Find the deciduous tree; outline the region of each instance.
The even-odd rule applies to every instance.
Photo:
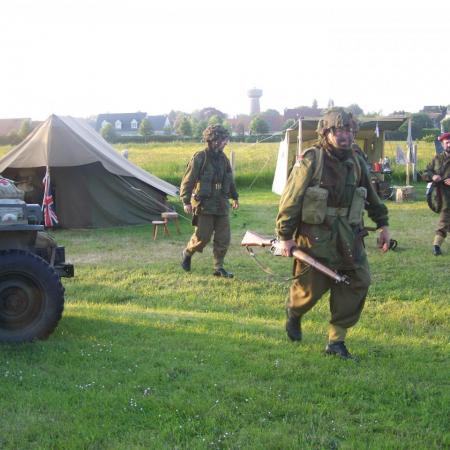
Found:
[[[250,123],[250,133],[253,134],[264,134],[269,132],[269,126],[267,122],[259,115],[258,115],[254,117]]]

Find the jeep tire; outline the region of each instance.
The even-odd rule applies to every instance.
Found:
[[[61,317],[64,306],[64,290],[59,277],[54,270],[45,260],[34,254],[23,250],[0,251],[0,342],[9,342],[14,343],[31,341],[35,339],[45,339],[50,335],[57,325]]]

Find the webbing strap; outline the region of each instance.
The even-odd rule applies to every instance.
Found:
[[[345,217],[348,215],[349,209],[348,207],[327,207],[327,214],[328,216],[337,217]]]

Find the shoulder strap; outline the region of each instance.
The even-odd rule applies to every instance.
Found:
[[[353,155],[353,159],[355,164],[356,176],[357,185],[360,185],[362,176],[362,171],[358,155],[355,150],[353,150],[352,155]]]
[[[310,147],[303,151],[300,158],[301,160],[308,152],[314,152],[314,172],[310,183],[312,186],[320,184],[321,179],[323,170],[324,150],[321,147],[315,146],[314,147]]]
[[[314,173],[312,177],[312,183],[315,185],[319,185],[321,180],[323,169],[324,150],[320,147],[312,147],[314,148],[315,156],[315,169]]]
[[[202,151],[203,155],[203,162],[200,171],[199,176],[202,176],[204,173],[208,157],[207,159],[207,156],[206,149]]]

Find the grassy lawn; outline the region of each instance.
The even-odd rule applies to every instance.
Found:
[[[359,363],[323,356],[330,310],[325,297],[303,321],[304,341],[299,345],[288,342],[284,330],[284,303],[290,284],[269,278],[256,267],[239,245],[246,228],[272,235],[278,199],[269,189],[276,160],[278,144],[230,144],[228,151],[235,150],[241,198],[241,209],[231,217],[233,238],[226,265],[237,275],[232,281],[212,278],[212,248],[193,258],[193,273],[185,274],[179,266],[181,250],[193,230],[187,220],[182,219],[182,235],[161,236],[153,242],[150,225],[100,230],[61,230],[53,233],[60,244],[66,246],[67,259],[75,264],[76,277],[63,281],[66,288],[66,306],[61,323],[49,340],[27,345],[0,347],[0,448],[11,449],[300,449],[437,449],[450,447],[448,428],[449,400],[448,287],[450,247],[446,242],[442,258],[431,256],[431,244],[437,218],[422,201],[424,185],[418,185],[419,202],[390,205],[392,235],[400,243],[397,250],[382,256],[376,248],[374,233],[365,240],[374,278],[361,321],[348,336],[349,349],[360,357]],[[129,148],[130,160],[158,176],[177,184],[192,153],[202,147],[197,144],[151,144],[120,146]],[[290,275],[290,261],[260,252],[262,261],[283,276]],[[426,163],[434,153],[431,145],[419,144],[419,155]],[[393,159],[396,143],[388,144],[386,153]],[[399,178],[403,177],[402,168],[394,167]],[[1,146],[0,156],[9,149]]]
[[[429,249],[437,216],[430,212],[423,201],[405,204],[390,204],[393,237],[399,240],[399,249],[384,256],[377,251],[373,233],[366,241],[374,280],[360,324],[349,334],[348,347],[361,358],[359,363],[323,356],[329,313],[325,298],[304,319],[304,341],[299,345],[289,343],[285,335],[283,306],[289,284],[268,280],[238,245],[246,228],[272,233],[278,198],[267,190],[241,189],[242,208],[232,217],[233,240],[226,266],[237,274],[233,281],[211,277],[212,249],[194,257],[192,274],[184,274],[179,266],[180,252],[191,231],[190,224],[182,219],[182,234],[152,240],[150,226],[95,230],[59,231],[54,234],[76,267],[76,278],[66,281],[66,308],[58,329],[46,342],[0,348],[0,448],[13,449],[211,449],[215,448],[290,449],[435,449],[449,447],[448,422],[449,405],[448,286],[450,247],[446,244],[443,258],[434,258]],[[274,265],[281,276],[290,274],[290,260],[261,255],[263,262]]]

